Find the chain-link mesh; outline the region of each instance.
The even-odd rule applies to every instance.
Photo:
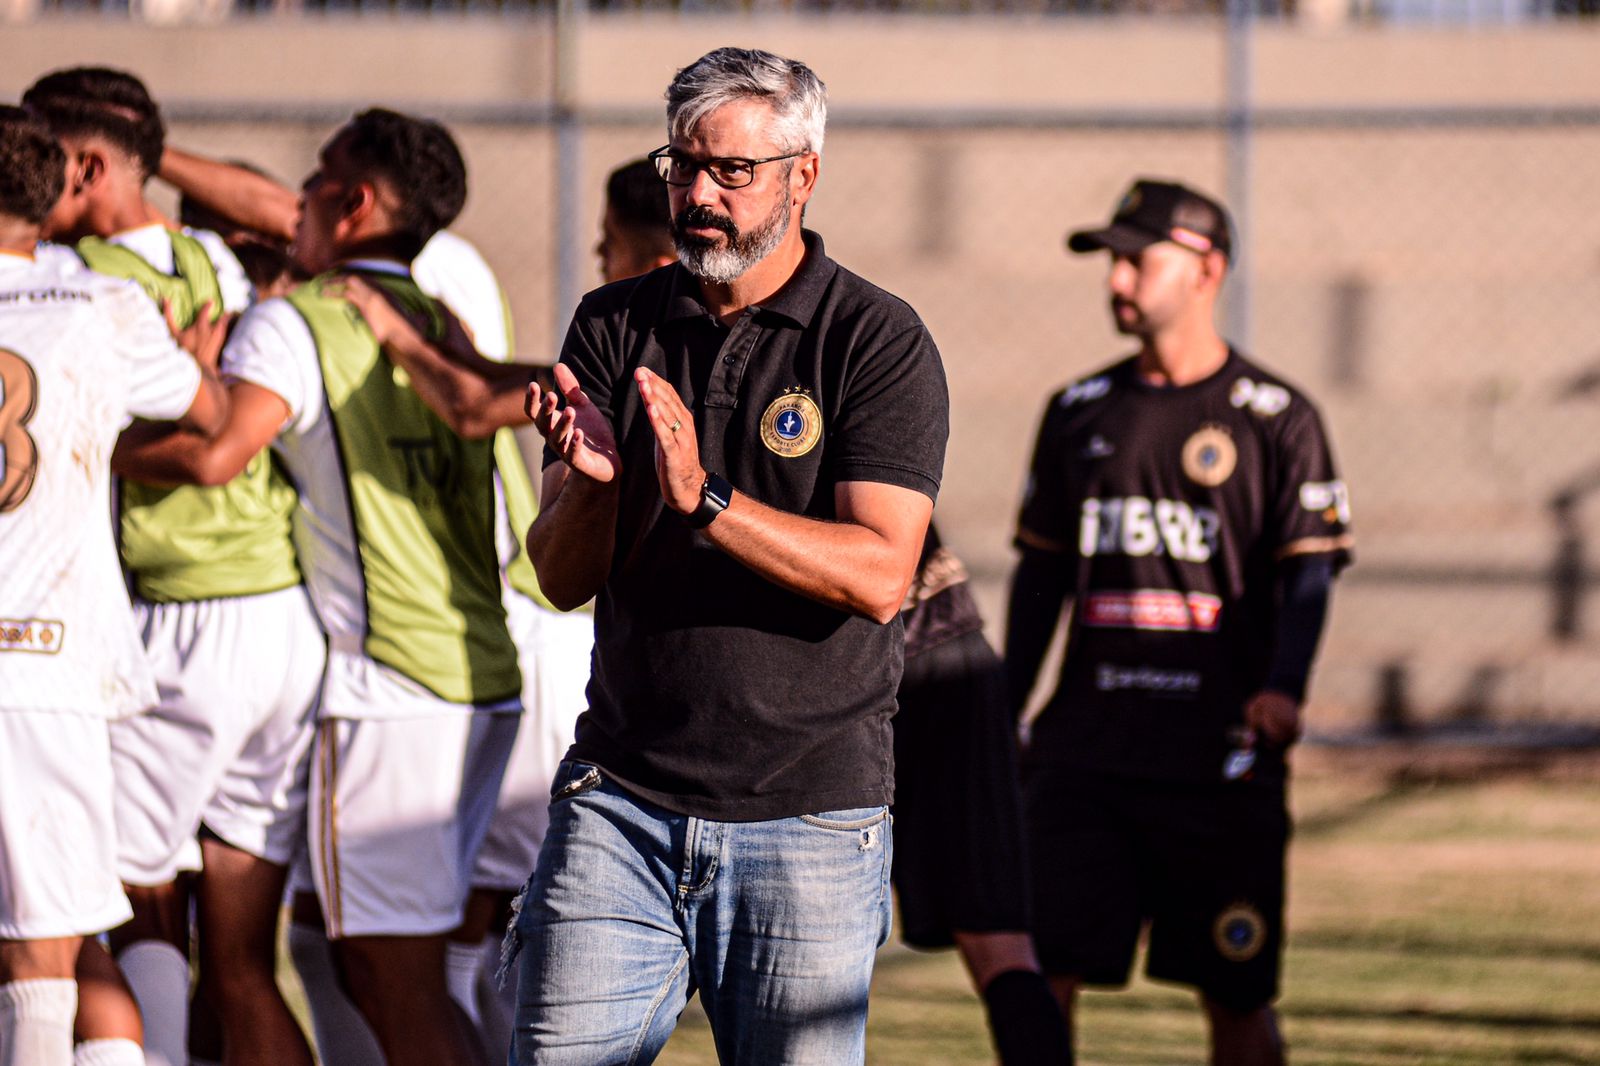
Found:
[[[1253,354],[1308,390],[1323,409],[1355,501],[1360,561],[1340,587],[1316,692],[1318,725],[1326,730],[1432,721],[1600,724],[1591,682],[1600,679],[1586,542],[1600,515],[1600,445],[1591,440],[1593,394],[1600,389],[1600,214],[1591,203],[1600,182],[1600,113],[1415,114],[1262,116],[1252,132],[1250,197],[1236,286],[1249,284]],[[839,262],[908,300],[926,319],[946,359],[953,401],[952,436],[939,522],[978,577],[996,636],[1013,519],[1036,422],[1052,389],[1130,350],[1109,326],[1102,256],[1068,256],[1061,241],[1067,229],[1103,222],[1134,175],[1170,176],[1225,195],[1228,139],[1222,125],[1079,116],[1056,123],[1024,115],[976,124],[898,116],[872,124],[844,115],[830,129],[820,189],[807,218]],[[500,273],[513,302],[523,356],[548,359],[570,308],[558,306],[558,139],[549,124],[454,123],[473,175],[471,200],[456,229],[479,245]],[[610,121],[582,129],[570,261],[580,265],[573,292],[597,284],[592,248],[606,172],[662,143],[660,123]],[[289,120],[173,124],[172,142],[260,163],[293,181],[309,166],[329,124]]]

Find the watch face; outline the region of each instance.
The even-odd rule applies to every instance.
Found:
[[[702,529],[711,523],[729,504],[733,490],[730,484],[718,474],[708,474],[702,487],[700,500],[696,510],[684,516],[686,522],[692,529]]]

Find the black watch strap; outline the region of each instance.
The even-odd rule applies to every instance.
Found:
[[[701,488],[700,501],[696,509],[683,517],[691,529],[704,529],[730,504],[734,489],[721,475],[709,472]]]

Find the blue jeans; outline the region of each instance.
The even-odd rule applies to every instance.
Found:
[[[549,829],[516,922],[512,939],[520,941],[519,982],[511,1063],[529,1066],[595,1066],[652,1062],[666,1042],[690,996],[699,990],[723,1064],[844,1066],[864,1061],[868,992],[875,953],[890,933],[891,833],[887,807],[846,810],[760,822],[718,822],[672,813],[631,795],[586,763],[566,762],[555,776]]]

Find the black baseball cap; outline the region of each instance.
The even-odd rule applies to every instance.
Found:
[[[1120,254],[1134,254],[1153,242],[1170,241],[1200,253],[1216,250],[1231,259],[1231,226],[1227,212],[1218,202],[1181,184],[1140,178],[1135,181],[1119,202],[1110,225],[1099,229],[1075,231],[1068,236],[1067,244],[1072,252],[1083,253],[1107,249]]]

